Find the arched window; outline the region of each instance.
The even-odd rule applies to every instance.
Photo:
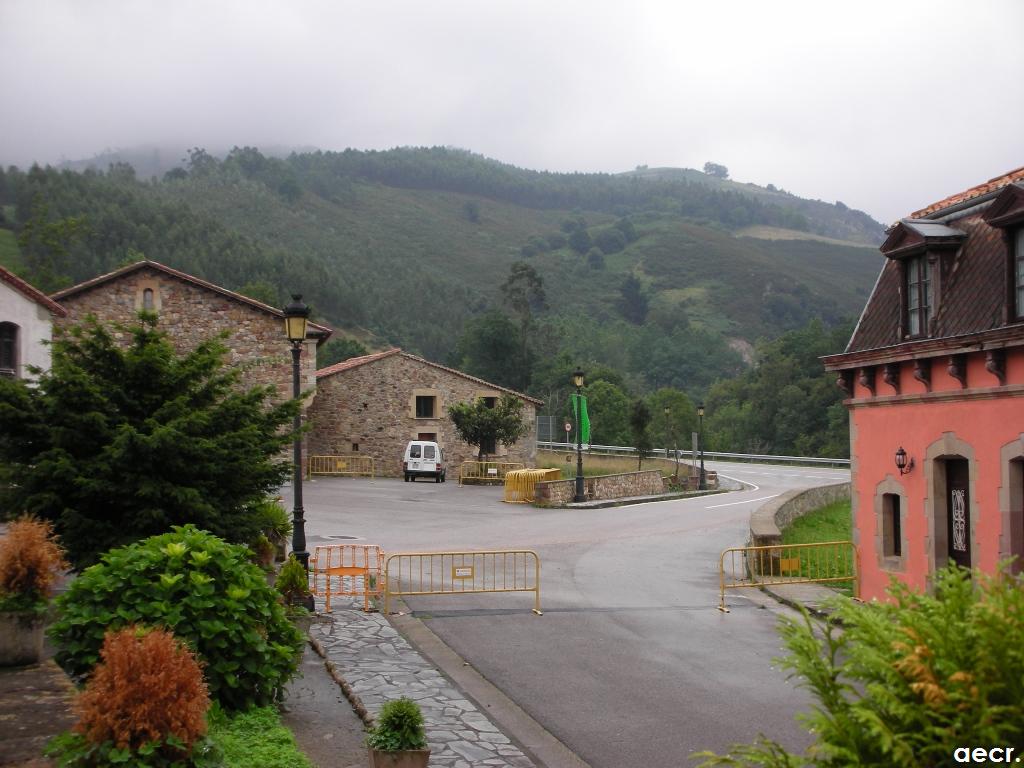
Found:
[[[153,311],[155,307],[154,296],[154,291],[150,288],[146,288],[143,290],[142,301],[143,309],[147,311]]]
[[[0,322],[0,375],[11,377],[18,377],[18,338],[19,326],[9,322]]]

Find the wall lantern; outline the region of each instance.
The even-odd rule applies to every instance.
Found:
[[[897,449],[895,456],[895,463],[899,471],[900,475],[908,474],[914,467],[914,459],[908,456],[904,448],[902,446]]]

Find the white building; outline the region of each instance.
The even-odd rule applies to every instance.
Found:
[[[67,315],[66,310],[43,293],[4,268],[0,266],[0,376],[19,378],[32,378],[27,367],[36,366],[44,370],[49,370],[51,359],[50,347],[42,341],[51,341],[52,335],[53,317]]]

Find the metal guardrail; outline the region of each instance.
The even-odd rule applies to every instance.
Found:
[[[726,589],[744,588],[786,584],[853,582],[853,595],[858,598],[860,591],[856,549],[852,541],[834,541],[830,542],[737,547],[724,550],[719,561],[720,584],[720,611],[729,612],[725,604]]]
[[[390,615],[390,596],[443,595],[524,592],[532,592],[534,596],[533,614],[542,615],[540,607],[540,563],[538,555],[533,550],[491,550],[487,551],[396,553],[387,556],[384,568],[384,615]]]
[[[466,481],[484,483],[488,482],[503,483],[508,471],[523,469],[526,465],[517,462],[475,461],[466,460],[460,465],[459,482],[460,486]]]
[[[373,456],[335,455],[314,455],[308,457],[307,477],[314,475],[361,475],[375,477],[375,462]]]
[[[740,461],[763,463],[810,464],[827,465],[831,467],[850,467],[850,459],[838,458],[748,454],[704,451],[705,460]],[[636,454],[636,448],[627,446],[590,445],[583,448],[585,453],[620,455]],[[674,461],[677,457],[681,461],[694,459],[691,451],[675,451],[663,449],[653,449],[648,453],[648,457],[662,457]],[[538,441],[537,445],[538,449],[576,452],[576,444]]]

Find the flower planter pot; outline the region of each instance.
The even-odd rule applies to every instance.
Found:
[[[369,768],[427,768],[430,753],[430,749],[416,750],[408,750],[396,752],[385,752],[369,748]]]
[[[33,611],[0,611],[0,666],[20,666],[38,663],[42,660],[43,650],[44,628],[47,614]]]

